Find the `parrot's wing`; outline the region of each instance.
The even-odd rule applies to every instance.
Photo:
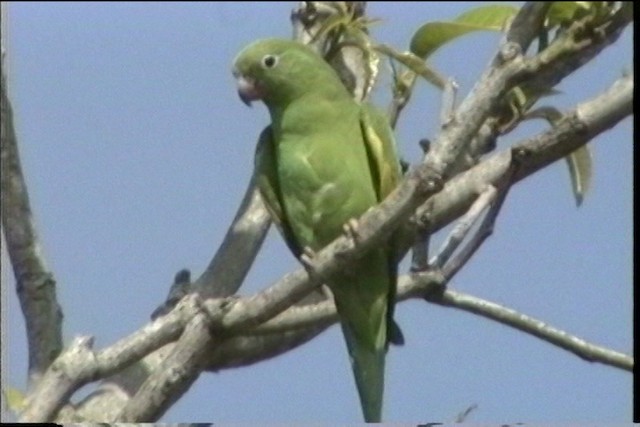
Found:
[[[287,245],[294,255],[299,258],[302,253],[302,249],[297,242],[290,225],[285,211],[277,175],[277,161],[275,153],[275,149],[271,130],[271,126],[267,126],[261,133],[257,144],[255,156],[255,171],[257,179],[257,184],[266,207],[274,223],[284,238]]]
[[[374,107],[369,104],[363,104],[361,110],[361,118],[360,122],[368,156],[375,188],[377,192],[378,202],[382,201],[399,183],[402,175],[394,137],[387,118]]]
[[[387,118],[374,107],[368,104],[363,104],[361,110],[361,118],[360,123],[374,185],[378,198],[378,202],[382,201],[400,182],[402,175],[394,137]],[[396,241],[398,237],[397,233],[390,238],[389,249],[391,254],[388,258],[388,267],[391,280],[388,296],[387,319],[387,328],[388,342],[398,345],[404,344],[404,339],[401,329],[393,319],[397,286],[397,265],[399,261],[396,251]]]

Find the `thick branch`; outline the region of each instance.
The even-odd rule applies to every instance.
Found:
[[[58,303],[56,293],[56,283],[46,264],[33,219],[25,180],[22,172],[13,120],[12,108],[8,96],[7,83],[3,65],[1,89],[1,202],[2,227],[16,281],[16,288],[25,320],[29,354],[29,385],[33,386],[60,353],[62,348],[62,310]]]
[[[198,279],[194,282],[193,287],[205,298],[212,298],[228,296],[233,294],[238,290],[254,261],[255,257],[263,242],[270,225],[270,219],[255,184],[255,177],[252,177],[237,213],[225,236],[223,241],[207,268]]]
[[[165,413],[168,408],[180,398],[197,379],[201,372],[201,365],[205,355],[209,348],[210,338],[206,316],[202,313],[198,313],[191,320],[171,353],[143,384],[133,398],[129,400],[120,413],[115,417],[113,421],[126,422],[148,422],[156,420]]]
[[[147,354],[178,338],[187,324],[197,314],[198,296],[189,296],[181,301],[176,309],[111,346],[97,353],[92,350],[92,340],[87,338],[77,340],[51,365],[29,398],[31,403],[20,417],[22,422],[32,422],[50,419],[76,390],[90,382],[113,374],[139,360]]]
[[[212,344],[206,354],[206,367],[207,371],[213,371],[244,366],[260,362],[279,355],[297,347],[305,343],[326,329],[331,323],[318,322],[313,326],[282,331],[276,334],[252,335],[241,335],[229,337],[218,343]],[[171,343],[151,353],[139,362],[119,371],[112,377],[106,379],[99,385],[97,390],[81,402],[75,405],[76,410],[74,414],[66,414],[62,410],[57,422],[66,422],[82,420],[107,421],[106,417],[112,418],[112,414],[119,412],[147,379],[151,373],[155,371],[162,362],[175,348],[176,343]]]
[[[94,340],[89,337],[77,337],[71,344],[51,365],[37,385],[37,391],[29,396],[26,408],[20,418],[20,422],[36,422],[42,420],[52,419],[60,408],[78,388],[78,377],[86,376],[95,366],[91,349]]]

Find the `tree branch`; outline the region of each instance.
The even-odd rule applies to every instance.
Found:
[[[211,345],[207,351],[205,363],[207,371],[214,371],[245,366],[275,357],[305,343],[326,329],[330,324],[323,325],[319,323],[311,327],[287,330],[275,334],[253,335],[240,335],[228,337],[218,343]],[[150,354],[140,361],[118,372],[112,377],[107,378],[99,385],[97,390],[75,406],[76,410],[71,414],[61,411],[58,422],[66,422],[88,420],[105,420],[105,416],[119,412],[146,380],[175,348],[176,343],[171,343]]]
[[[110,375],[132,364],[151,352],[178,338],[188,323],[197,314],[198,296],[190,295],[182,300],[174,310],[137,331],[130,336],[97,353],[92,350],[93,338],[80,337],[52,364],[29,397],[29,401],[25,410],[21,415],[21,422],[34,422],[50,419],[75,391],[90,382]]]
[[[1,86],[1,185],[1,202],[2,227],[11,263],[16,281],[16,288],[25,320],[29,354],[29,387],[33,386],[62,350],[62,311],[56,297],[56,284],[53,274],[47,267],[32,215],[26,183],[22,171],[14,126],[12,109],[9,99],[5,72],[3,48]]]
[[[632,372],[635,360],[630,356],[591,343],[547,324],[542,321],[495,303],[448,289],[440,296],[428,300],[440,305],[460,309],[493,320],[544,340],[554,345],[569,351],[589,362],[597,362]]]
[[[463,215],[442,244],[434,258],[429,262],[429,266],[433,268],[442,268],[449,260],[454,252],[460,245],[469,232],[471,228],[479,218],[481,213],[492,204],[496,197],[497,191],[494,186],[488,186],[478,197],[473,203],[468,211]]]
[[[633,113],[633,93],[634,83],[632,74],[620,78],[606,91],[590,100],[579,104],[576,108],[565,113],[555,126],[539,135],[513,145],[526,154],[520,161],[518,170],[514,177],[516,181],[522,180],[579,148]],[[419,208],[414,218],[418,228],[429,227],[434,232],[439,230],[464,213],[482,190],[488,185],[496,185],[509,167],[511,160],[511,151],[504,151],[487,158],[466,172],[456,176],[445,185],[442,191]],[[411,243],[406,243],[407,250]]]
[[[537,54],[525,58],[519,44],[511,42],[506,38],[493,61],[456,111],[450,126],[446,127],[439,135],[425,159],[425,163],[431,162],[431,168],[445,177],[450,176],[442,172],[459,172],[459,156],[466,152],[467,147],[484,123],[500,105],[506,93],[524,81],[536,87],[553,87],[570,74],[594,58],[604,49],[617,40],[624,29],[633,18],[621,8],[612,19],[603,24],[590,21],[577,21],[546,48]],[[517,36],[518,41],[526,44],[530,35],[523,34]],[[525,19],[520,12],[516,19]]]
[[[168,357],[164,359],[161,365],[153,371],[134,396],[129,400],[120,413],[114,417],[112,421],[127,422],[147,422],[156,420],[165,413],[168,408],[179,399],[198,378],[202,370],[202,362],[211,342],[211,337],[208,330],[207,319],[204,313],[198,313],[191,320],[185,329],[179,340]]]
[[[213,298],[231,295],[238,290],[253,263],[271,224],[269,216],[264,206],[256,185],[254,175],[251,180],[246,191],[237,213],[228,229],[223,241],[207,268],[193,284],[193,289],[197,290],[203,298]]]
[[[34,422],[53,419],[56,413],[77,389],[78,377],[91,376],[90,372],[94,366],[91,349],[93,342],[92,337],[76,337],[71,344],[51,365],[37,385],[36,391],[29,396],[26,403],[26,408],[20,416],[20,422]]]

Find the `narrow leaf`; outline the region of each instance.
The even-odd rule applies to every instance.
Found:
[[[585,195],[590,187],[592,175],[592,158],[591,153],[587,145],[584,145],[573,152],[566,157],[567,162],[571,179],[572,187],[577,206],[581,205]]]
[[[507,21],[518,11],[516,7],[504,5],[492,5],[475,8],[460,15],[452,21],[446,22],[433,22],[427,23],[418,29],[412,38],[410,46],[410,51],[423,59],[425,59],[445,44],[467,33],[477,31],[502,31]]]

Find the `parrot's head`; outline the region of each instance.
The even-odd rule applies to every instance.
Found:
[[[264,39],[253,43],[243,49],[234,60],[233,73],[237,80],[238,92],[243,102],[248,105],[254,100],[261,100],[270,108],[277,106],[283,106],[305,95],[313,92],[322,94],[327,86],[333,88],[338,87],[348,95],[334,70],[315,52],[310,48],[295,41],[280,39]]]

